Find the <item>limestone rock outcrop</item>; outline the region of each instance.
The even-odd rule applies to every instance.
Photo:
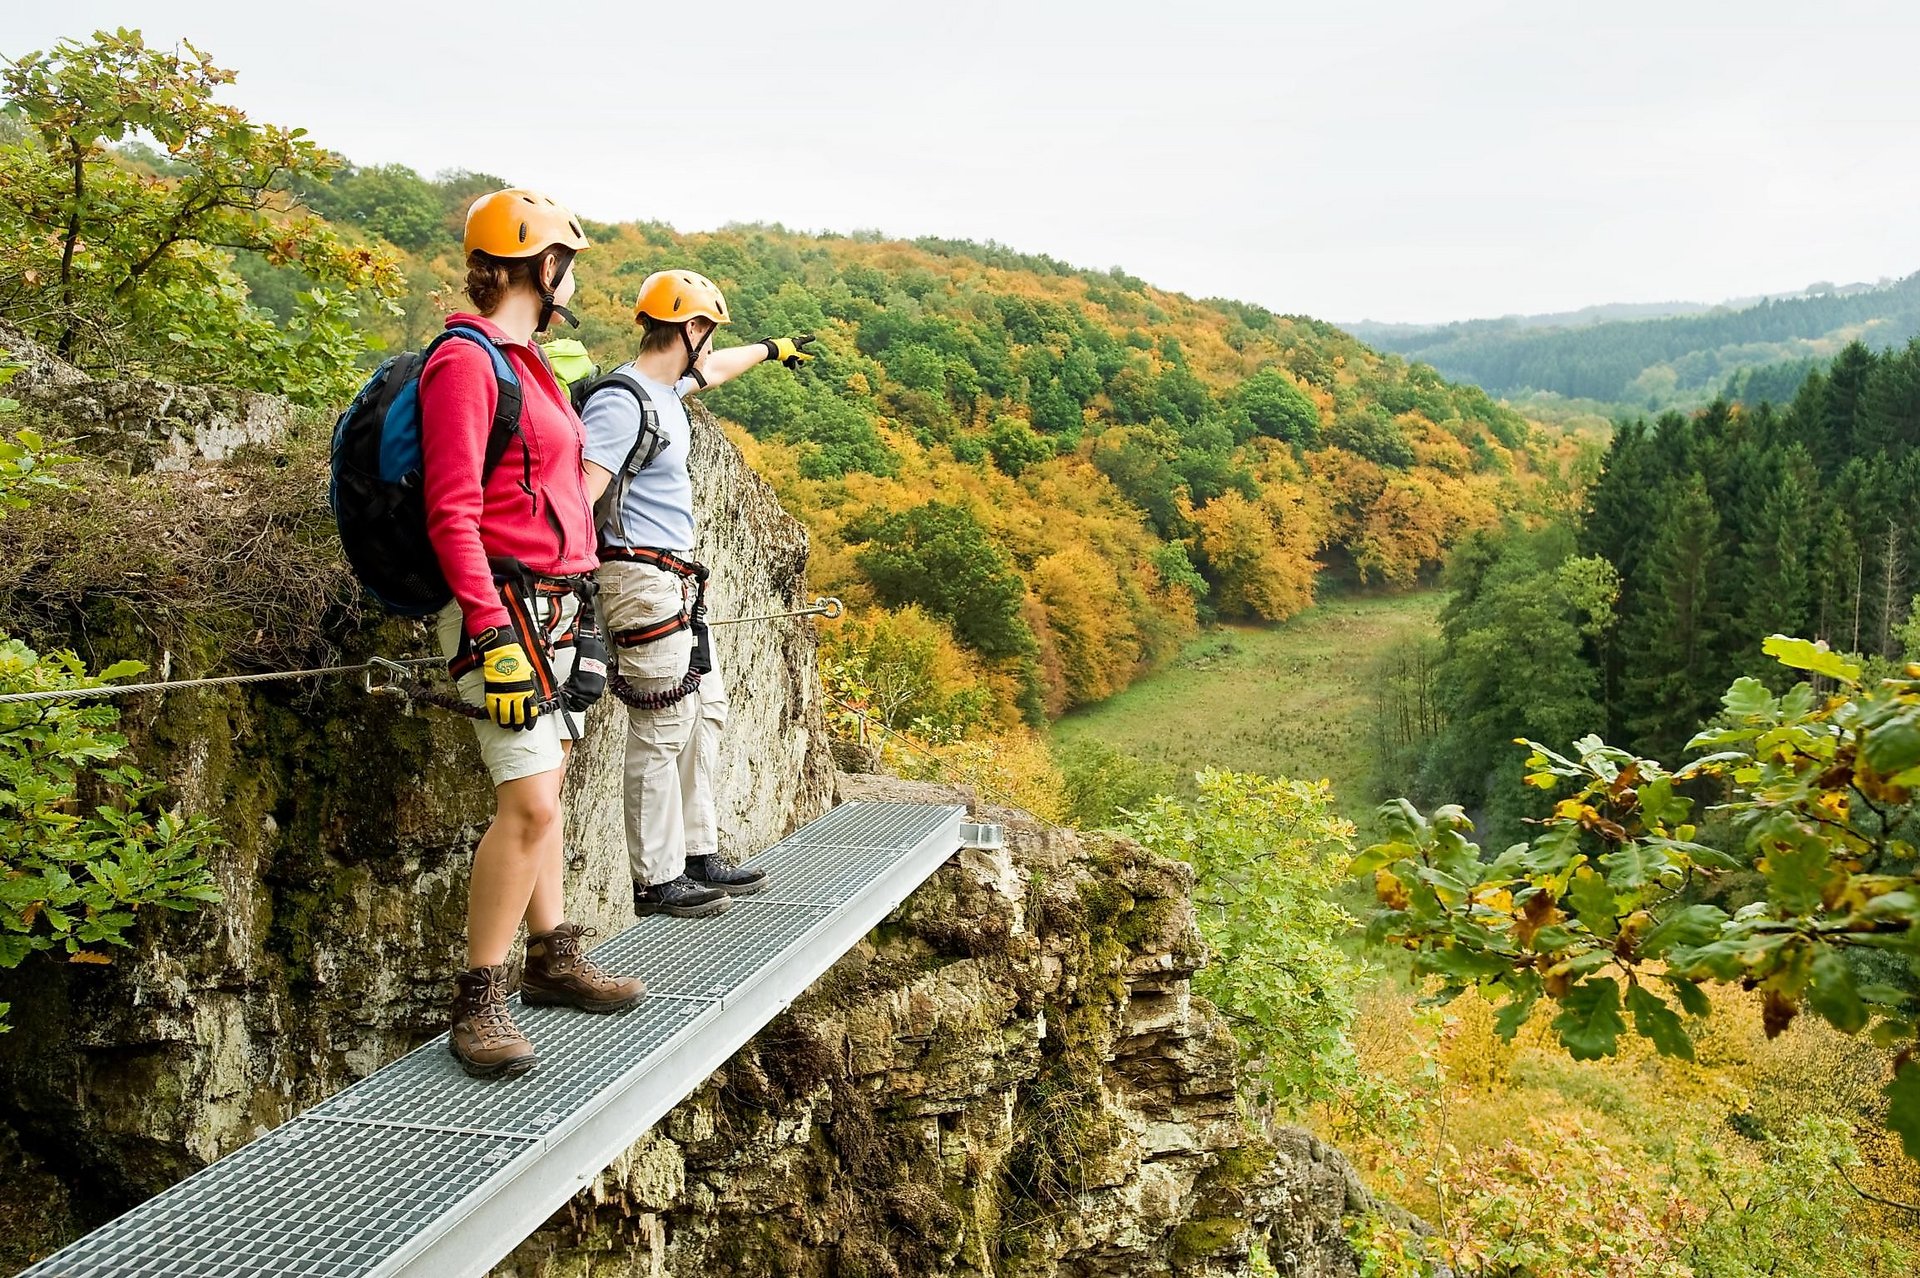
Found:
[[[0,325],[0,352],[22,367],[8,386],[8,394],[35,412],[67,423],[81,448],[133,470],[180,471],[200,462],[223,460],[244,444],[270,445],[286,436],[295,412],[285,400],[248,391],[175,384],[134,377],[96,379],[86,375],[10,328]]]

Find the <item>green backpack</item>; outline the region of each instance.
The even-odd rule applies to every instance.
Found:
[[[600,370],[583,344],[578,339],[566,338],[549,341],[541,348],[555,376],[570,393],[575,386],[597,376]]]

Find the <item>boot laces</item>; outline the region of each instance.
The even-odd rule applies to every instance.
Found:
[[[548,962],[553,967],[567,967],[586,981],[604,981],[608,979],[604,971],[586,952],[585,941],[600,935],[597,928],[567,924],[541,940]]]
[[[490,976],[481,997],[470,1005],[470,1018],[474,1028],[483,1041],[490,1044],[520,1035],[512,1020],[506,1002],[503,977]]]
[[[610,979],[606,973],[586,951],[581,942],[598,935],[598,930],[593,928],[582,928],[570,957],[575,970],[584,980],[591,982],[604,982]]]

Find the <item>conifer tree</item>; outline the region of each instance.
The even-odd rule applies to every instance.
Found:
[[[1694,474],[1669,484],[1655,513],[1654,538],[1633,584],[1633,611],[1624,618],[1625,644],[1630,653],[1622,689],[1623,711],[1633,738],[1655,752],[1676,758],[1701,722],[1714,711],[1714,688],[1727,682],[1727,667],[1720,650],[1727,621],[1725,603],[1718,588],[1723,553],[1720,522],[1701,476]]]
[[[1742,669],[1764,669],[1760,645],[1765,637],[1777,633],[1804,635],[1813,621],[1813,568],[1817,546],[1817,476],[1811,455],[1797,442],[1778,453],[1767,470],[1773,482],[1763,496],[1750,536],[1741,543],[1735,612],[1738,623],[1737,648]]]

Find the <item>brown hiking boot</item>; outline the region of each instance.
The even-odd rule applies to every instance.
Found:
[[[479,1077],[513,1077],[530,1071],[538,1060],[533,1046],[512,1021],[506,1005],[508,967],[503,965],[471,969],[456,975],[456,993],[449,1032],[449,1049],[468,1075]]]
[[[645,993],[645,984],[638,978],[609,976],[584,951],[581,940],[595,933],[577,924],[563,923],[555,930],[528,937],[521,992],[524,1004],[565,1005],[596,1013],[621,1011],[635,1005]]]

